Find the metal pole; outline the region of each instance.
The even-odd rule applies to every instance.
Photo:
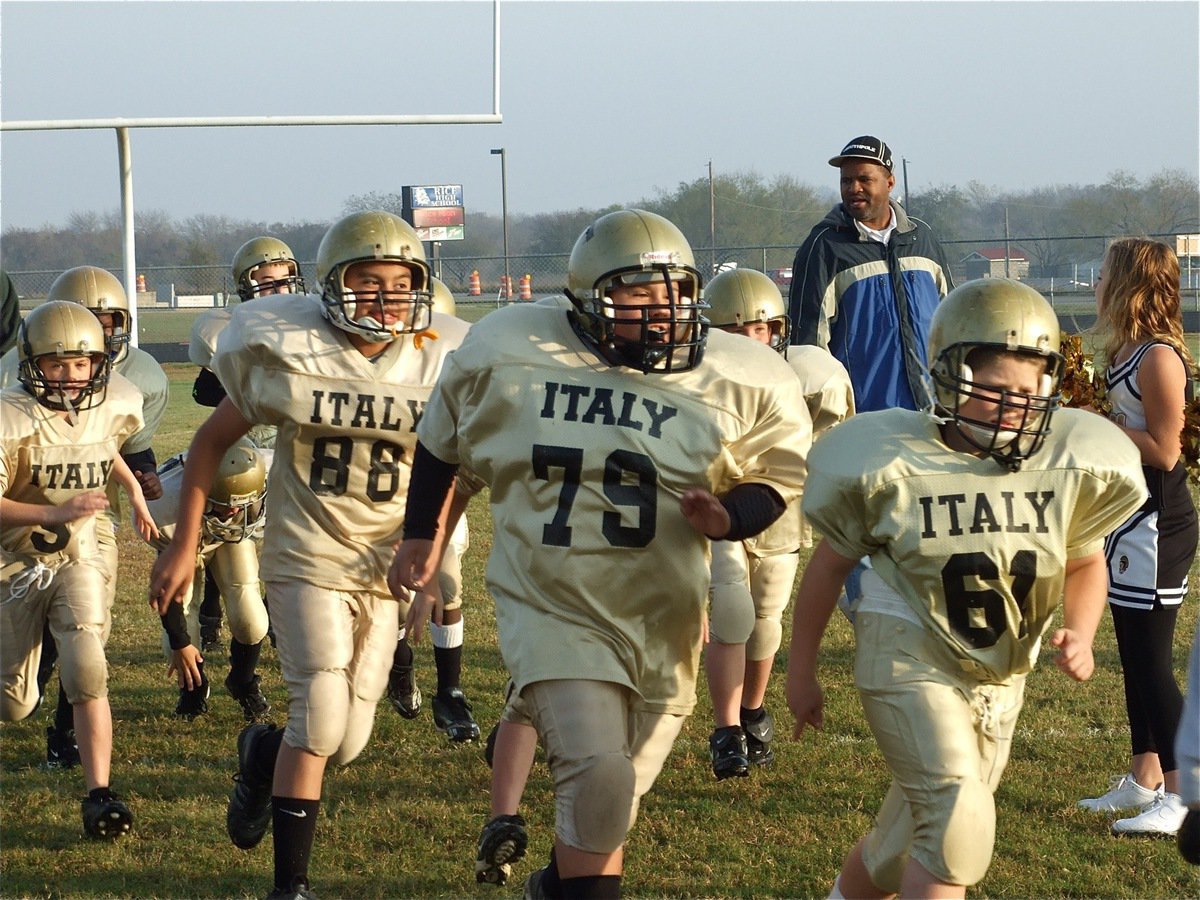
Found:
[[[710,277],[716,274],[715,251],[715,197],[713,171],[713,166],[710,158],[708,165],[710,196]]]
[[[1005,237],[1005,277],[1010,279],[1010,259],[1011,255],[1010,248],[1010,237],[1009,222],[1008,207],[1006,206],[1004,211],[1005,215],[1004,219]]]
[[[902,161],[904,197],[904,207],[907,212],[909,209],[909,193],[908,184],[907,159],[902,157]]]
[[[137,347],[139,342],[136,266],[136,259],[131,148],[128,128],[116,128],[118,146],[121,200],[123,229],[122,242],[125,292],[129,301],[130,315],[130,346]]]
[[[509,238],[506,165],[506,153],[505,148],[491,149],[490,153],[501,157],[502,178],[502,215],[505,288],[504,292],[506,302],[509,298],[508,293],[511,287],[509,252]]]

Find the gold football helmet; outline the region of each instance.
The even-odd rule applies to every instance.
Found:
[[[406,333],[417,333],[429,328],[432,313],[431,275],[422,243],[415,230],[401,218],[383,211],[368,211],[349,215],[335,223],[324,236],[318,249],[317,272],[325,314],[337,327],[376,342],[390,341]],[[352,264],[372,260],[385,260],[403,263],[412,273],[412,290],[398,298],[408,306],[407,313],[390,326],[372,317],[360,315],[357,308],[360,302],[344,283],[345,270]]]
[[[1020,282],[1001,278],[986,278],[968,282],[951,291],[938,306],[932,319],[928,348],[928,355],[938,411],[951,417],[968,442],[1014,472],[1041,447],[1050,429],[1051,416],[1058,406],[1063,367],[1058,319],[1052,307],[1036,290]],[[986,354],[978,351],[1013,353],[1043,361],[1045,368],[1036,394],[1000,391],[975,381],[972,368]],[[960,410],[963,401],[974,396],[999,404],[994,423],[964,417]],[[1000,424],[1003,418],[1011,419],[1014,409],[1021,415],[1015,424]]]
[[[749,269],[738,268],[721,272],[705,288],[704,295],[708,308],[707,317],[714,327],[739,327],[758,322],[768,323],[771,328],[771,347],[785,356],[790,332],[790,321],[781,293],[773,281],[762,272]]]
[[[18,380],[42,405],[55,410],[81,411],[100,406],[106,396],[112,365],[103,330],[97,318],[79,303],[59,300],[46,302],[29,312],[18,328]],[[92,361],[90,377],[84,382],[52,381],[45,376],[38,361],[47,357],[64,358],[86,356]],[[68,392],[79,392],[72,399]]]
[[[588,226],[578,238],[569,257],[566,294],[575,307],[571,320],[579,336],[610,364],[627,366],[650,374],[688,371],[700,362],[707,338],[708,322],[703,317],[702,278],[695,266],[691,247],[680,230],[664,217],[637,208],[609,213]],[[614,304],[610,292],[615,287],[649,283],[666,283],[668,303],[633,307]],[[621,325],[640,325],[640,337],[630,338],[617,334],[618,317]],[[641,317],[628,318],[635,309]]]
[[[433,311],[452,316],[456,316],[456,302],[452,292],[441,280],[435,277],[431,277],[432,307]]]
[[[93,266],[81,266],[66,270],[51,284],[46,300],[72,302],[84,306],[97,316],[107,314],[112,316],[113,334],[105,336],[105,344],[113,364],[121,362],[128,354],[131,320],[129,303],[123,285],[117,277],[105,269]]]
[[[253,445],[247,439],[241,439],[227,451],[220,462],[210,490],[202,520],[204,536],[209,540],[232,543],[255,537],[264,522],[267,470],[264,461]]]
[[[232,275],[237,292],[242,301],[248,301],[260,296],[279,293],[305,293],[306,289],[299,265],[290,247],[282,241],[273,237],[263,236],[250,239],[236,251],[232,264]],[[259,267],[272,263],[282,263],[288,266],[289,274],[283,278],[271,279],[255,279],[255,272]]]

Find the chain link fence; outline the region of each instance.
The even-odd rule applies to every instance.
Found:
[[[1061,238],[1010,238],[1000,261],[993,258],[1005,245],[1004,239],[942,241],[956,283],[979,277],[983,266],[992,277],[1008,275],[1027,281],[1056,304],[1091,303],[1093,283],[1110,236],[1077,236]],[[563,292],[569,253],[501,256],[454,257],[435,253],[431,261],[435,275],[445,282],[461,304],[490,304],[522,299],[522,282],[528,279],[528,294],[534,298]],[[139,268],[138,309],[192,309],[225,305],[236,293],[228,266],[168,266]],[[740,247],[694,248],[698,267],[709,275],[726,267],[748,267],[769,273],[786,294],[797,244]],[[25,310],[42,301],[61,270],[9,271]],[[1181,278],[1185,296],[1185,311],[1200,312],[1200,258],[1184,257]],[[300,263],[310,291],[316,291],[316,261]],[[502,287],[506,269],[512,279],[508,294]],[[1154,236],[1174,244],[1173,236]],[[473,285],[473,275],[478,275],[478,286]]]

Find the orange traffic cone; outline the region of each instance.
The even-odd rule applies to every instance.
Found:
[[[531,282],[532,278],[531,274],[527,273],[520,279],[519,286],[519,298],[522,300],[532,300],[532,295]]]
[[[513,296],[513,292],[510,277],[506,275],[500,275],[500,291],[501,295],[509,299]]]
[[[469,296],[479,296],[481,293],[481,280],[478,270],[473,270],[469,277]]]
[[[145,293],[147,290],[146,280],[144,274],[139,274],[136,278],[136,291],[139,293]]]

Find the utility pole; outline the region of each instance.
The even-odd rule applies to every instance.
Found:
[[[909,211],[909,191],[908,186],[907,159],[902,157],[903,184],[904,196],[904,205],[906,212]]]
[[[503,147],[489,150],[491,155],[499,155],[501,162],[502,194],[502,219],[505,287],[502,292],[506,303],[511,302],[511,298],[508,295],[512,285],[510,271],[509,248],[509,228],[507,187],[506,151]]]
[[[710,202],[710,277],[716,274],[715,251],[715,199],[713,166],[711,158],[708,163]]]
[[[1009,215],[1008,207],[1005,206],[1004,230],[1005,234],[1005,277],[1010,279],[1010,257],[1011,259],[1010,244]]]

